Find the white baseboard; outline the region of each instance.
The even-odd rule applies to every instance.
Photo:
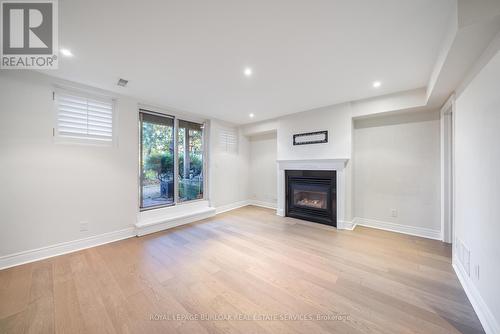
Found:
[[[182,213],[177,215],[173,215],[168,217],[159,217],[153,220],[143,222],[139,222],[135,225],[136,227],[136,232],[137,236],[141,236],[157,232],[168,229],[187,224],[204,219],[214,216],[216,213],[216,209],[211,207],[204,208],[199,208],[188,213]]]
[[[236,209],[246,206],[250,204],[250,201],[248,200],[244,200],[242,201],[236,202],[220,206],[216,207],[216,214],[218,214]]]
[[[137,236],[141,236],[186,224],[214,216],[214,215],[233,210],[250,205],[254,205],[269,208],[276,208],[276,204],[252,200],[245,200],[217,207],[215,209],[210,207],[206,208],[193,208],[189,213],[183,212],[176,216],[167,218],[161,217],[151,220],[145,223],[136,223]]]
[[[277,208],[277,204],[272,202],[266,202],[252,199],[252,200],[247,201],[249,202],[249,205],[259,206],[260,207],[272,209],[276,209]]]
[[[341,220],[337,221],[337,229],[348,230],[352,231],[353,230],[355,229],[356,225],[357,225],[355,220],[349,221],[339,221]]]
[[[479,293],[474,284],[467,274],[465,272],[457,259],[454,256],[452,260],[452,265],[459,280],[482,325],[484,330],[486,334],[495,334],[500,333],[500,325],[499,323]]]
[[[219,207],[216,209],[206,206],[202,202],[185,205],[182,209],[168,217],[161,217],[161,215],[149,217],[142,222],[138,222],[135,226],[121,230],[81,239],[61,243],[40,248],[7,255],[0,257],[0,270],[19,265],[73,252],[128,238],[135,236],[141,236],[186,224],[214,216],[215,214],[246,206],[250,204],[248,200],[246,200]]]
[[[35,249],[21,252],[0,257],[0,269],[3,269],[23,264],[88,248],[124,239],[134,236],[140,236],[179,226],[214,216],[214,215],[239,208],[249,205],[253,205],[275,209],[276,204],[252,200],[245,200],[221,206],[215,209],[211,207],[199,208],[187,214],[165,218],[160,218],[136,224],[136,226],[117,231],[106,233],[99,235]],[[434,239],[441,240],[441,234],[439,231],[396,224],[361,218],[356,218],[352,221],[338,221],[338,229],[352,230],[358,225]],[[284,212],[278,210],[277,215],[284,216]]]
[[[370,219],[356,217],[354,220],[355,224],[356,225],[368,227],[390,231],[405,234],[438,240],[442,240],[441,233],[439,230],[435,230],[426,228],[403,225],[394,223],[386,222]]]
[[[125,229],[106,233],[86,238],[65,242],[36,249],[21,252],[0,257],[0,270],[15,266],[40,260],[77,251],[124,239],[136,236],[134,227],[130,227]]]

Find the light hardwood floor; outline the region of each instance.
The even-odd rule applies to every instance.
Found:
[[[483,333],[482,328],[450,264],[450,247],[440,242],[361,227],[353,231],[338,231],[327,226],[276,216],[272,210],[254,207],[245,207],[200,222],[139,238],[134,238],[0,271],[0,333],[177,333],[466,333]],[[320,321],[314,320],[318,316],[327,318]],[[196,321],[196,317],[211,318]]]

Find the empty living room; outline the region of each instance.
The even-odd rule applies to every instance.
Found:
[[[21,333],[205,333],[500,334],[500,0],[162,0],[0,0],[0,334]]]

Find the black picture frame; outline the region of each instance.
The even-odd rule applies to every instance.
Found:
[[[304,133],[296,134],[293,135],[293,145],[305,145],[314,144],[327,143],[328,141],[328,131],[324,130],[326,131],[320,131]],[[313,135],[317,135],[319,134],[324,134],[324,138],[320,140],[304,141],[297,141],[297,138],[309,136]]]

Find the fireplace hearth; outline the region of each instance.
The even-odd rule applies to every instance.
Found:
[[[286,188],[286,216],[316,222],[337,227],[336,210],[336,171],[310,170],[285,170]]]

